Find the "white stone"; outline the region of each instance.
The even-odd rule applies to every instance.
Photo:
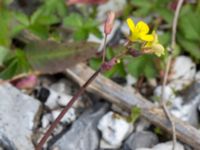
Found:
[[[50,86],[50,89],[54,90],[54,91],[59,93],[60,94],[72,94],[71,91],[72,83],[69,81],[65,79],[63,79],[59,80],[59,81],[55,83]]]
[[[172,147],[173,145],[171,141],[169,142],[161,143],[156,145],[151,149],[153,150],[172,150]],[[184,146],[178,142],[177,141],[175,148],[175,150],[184,150]]]
[[[34,148],[33,144],[31,140],[32,135],[32,131],[34,127],[34,123],[36,115],[39,115],[41,104],[39,101],[29,96],[24,94],[20,91],[11,85],[9,84],[3,84],[1,85],[0,86],[0,98],[1,96],[0,105],[0,138],[2,137],[6,137],[9,141],[9,143],[13,143],[15,145],[16,149],[25,150],[34,150]]]
[[[198,71],[195,76],[195,80],[199,82],[200,82],[200,71]]]
[[[172,107],[174,108],[170,110],[172,114],[178,118],[179,118],[184,121],[188,122],[192,125],[196,127],[197,127],[199,123],[198,124],[198,119],[197,106],[199,102],[200,96],[197,96],[196,98],[189,103],[188,103],[181,105],[183,101],[182,98],[177,98],[175,99],[177,102],[176,106],[178,107]]]
[[[171,141],[170,142],[160,143],[156,145],[152,148],[138,148],[135,150],[172,150],[172,145],[173,145]],[[175,150],[184,150],[184,146],[178,142],[176,144]]]
[[[101,131],[103,139],[108,143],[113,146],[115,146],[120,147],[120,146],[122,142],[130,133],[133,129],[133,125],[129,123],[117,114],[116,114],[113,112],[109,112],[103,116],[99,122],[97,128]]]
[[[153,87],[156,87],[157,85],[157,80],[154,78],[150,79],[148,79],[148,84]]]
[[[183,102],[183,98],[179,96],[177,96],[173,101],[173,107],[177,109],[181,109],[182,107]]]
[[[77,118],[76,113],[74,108],[70,108],[68,111],[61,120],[62,123],[66,123],[69,124],[75,120]],[[60,109],[58,110],[56,110],[52,111],[53,120],[55,120],[58,116],[62,110]]]
[[[173,105],[171,109],[170,110],[171,113],[178,118],[182,118],[183,114],[181,111],[183,110],[181,110],[182,108],[183,98],[181,97],[177,97],[173,100],[173,104],[171,105]]]
[[[127,85],[129,86],[130,84],[130,86],[135,84],[137,81],[137,79],[131,75],[129,74],[126,75]]]
[[[53,119],[51,114],[46,114],[44,115],[43,116],[41,122],[42,120],[42,128],[46,128]]]
[[[101,139],[100,142],[100,148],[103,149],[109,149],[109,150],[113,149],[114,150],[119,148],[119,145],[112,145],[107,142],[103,139]]]
[[[71,99],[72,97],[73,96],[69,95],[64,94],[66,95],[63,94],[59,96],[57,100],[57,103],[61,106],[66,106]]]
[[[135,150],[151,150],[153,149],[147,148],[138,148]]]
[[[174,90],[178,91],[183,89],[187,86],[191,84],[194,79],[196,72],[196,66],[194,62],[192,61],[190,57],[182,56],[180,56],[176,58],[172,67],[172,68],[171,72],[170,77],[169,87],[170,85]]]
[[[175,95],[171,87],[167,85],[164,87],[164,95],[163,96],[165,101],[168,101],[173,102],[174,98],[175,100]],[[162,89],[162,86],[157,86],[159,87],[156,87],[154,91],[154,95],[158,98],[159,98],[160,101]]]
[[[57,101],[60,96],[58,93],[53,90],[49,90],[50,92],[50,94],[45,103],[45,104],[48,108],[52,110],[53,109],[55,109],[59,107],[58,103],[57,102]]]

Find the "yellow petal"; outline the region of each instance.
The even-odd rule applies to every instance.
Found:
[[[130,18],[128,18],[127,21],[127,23],[131,31],[131,32],[135,32],[135,25],[132,19]]]
[[[136,30],[141,33],[146,34],[149,32],[149,29],[148,25],[144,22],[143,21],[139,21],[136,26]]]
[[[134,42],[139,39],[139,33],[135,32],[131,32],[131,33],[128,38],[129,38],[130,41]]]
[[[150,40],[150,42],[154,40],[154,36],[151,34],[140,34],[140,36],[138,36],[142,39],[140,40],[147,41],[149,42]]]

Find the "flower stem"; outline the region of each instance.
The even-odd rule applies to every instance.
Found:
[[[52,124],[48,130],[46,132],[36,147],[36,149],[34,150],[41,150],[43,146],[47,140],[48,138],[51,134],[54,129],[58,124],[65,114],[72,106],[74,103],[78,98],[85,90],[90,83],[94,80],[101,71],[102,70],[101,68],[97,70],[87,81],[80,89],[72,98],[62,111],[56,119]]]
[[[107,34],[105,34],[104,43],[103,48],[102,52],[103,50],[102,55],[102,65],[105,61],[106,53],[106,44],[107,38]]]

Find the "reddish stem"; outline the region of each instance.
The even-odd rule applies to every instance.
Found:
[[[78,98],[85,90],[87,86],[91,83],[102,70],[101,68],[97,70],[87,81],[80,89],[72,98],[62,111],[56,119],[52,124],[48,130],[46,132],[36,147],[36,149],[34,150],[41,150],[43,146],[47,140],[48,138],[51,134],[54,129],[63,117],[67,111],[71,108],[74,103]]]

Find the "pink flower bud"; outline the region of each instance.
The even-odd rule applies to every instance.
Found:
[[[20,79],[16,81],[15,82],[15,86],[20,89],[30,89],[34,87],[36,85],[37,81],[37,77],[35,75],[31,75]]]
[[[115,17],[115,13],[111,11],[112,12],[109,12],[106,20],[104,26],[104,32],[106,35],[111,33],[112,30]]]

